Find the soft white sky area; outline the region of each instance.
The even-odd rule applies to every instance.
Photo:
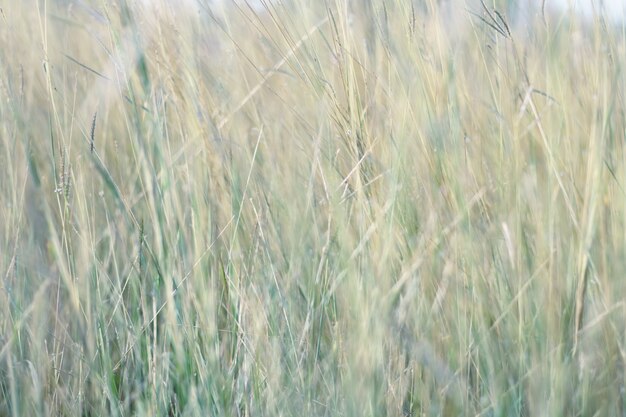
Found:
[[[570,7],[573,11],[584,19],[589,20],[593,19],[594,14],[599,14],[605,17],[609,22],[618,23],[624,23],[626,15],[626,0],[546,0],[546,9],[555,12],[567,12]],[[535,1],[540,3],[540,1]]]

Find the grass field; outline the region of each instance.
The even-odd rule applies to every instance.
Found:
[[[261,1],[264,11],[241,2],[161,2],[156,6],[134,0],[0,0],[0,416],[626,416],[626,35],[597,16],[592,26],[571,16],[512,24],[504,0],[460,13],[453,26],[436,1],[294,0],[278,6]]]

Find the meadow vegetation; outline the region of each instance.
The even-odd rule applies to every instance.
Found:
[[[512,24],[505,0],[456,9],[463,23],[452,27],[438,1],[294,0],[251,7],[244,2],[174,1],[92,0],[0,0],[0,367],[0,416],[626,416],[626,161],[625,32],[596,15],[591,26],[572,15]]]

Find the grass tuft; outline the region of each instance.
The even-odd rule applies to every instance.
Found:
[[[626,103],[624,31],[600,18],[583,20],[572,14],[558,18],[541,13],[528,21],[512,16],[514,2],[485,0],[462,7],[453,2],[325,1],[142,1],[51,0],[0,8],[5,29],[0,36],[0,193],[0,416],[44,415],[297,416],[447,416],[624,415],[625,366],[626,226]]]

